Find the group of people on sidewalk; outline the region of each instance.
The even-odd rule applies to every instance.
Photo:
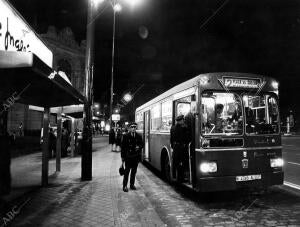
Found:
[[[111,144],[111,148],[113,152],[120,152],[121,150],[121,145],[122,137],[123,133],[121,128],[118,123],[115,128],[111,128],[111,129],[109,133],[109,144]],[[126,133],[126,131],[123,132]]]
[[[63,157],[67,157],[68,153],[68,149],[70,149],[71,138],[72,134],[70,133],[69,132],[67,128],[62,128],[61,137],[61,156]],[[48,157],[51,158],[56,157],[57,133],[56,129],[50,127],[49,132],[49,152]],[[77,140],[78,134],[77,129],[74,134],[76,140]],[[76,141],[75,142],[76,145]]]

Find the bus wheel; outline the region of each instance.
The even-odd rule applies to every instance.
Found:
[[[164,171],[163,173],[164,177],[167,182],[171,183],[171,169],[170,162],[168,156],[166,156],[164,160],[164,166],[163,171]]]

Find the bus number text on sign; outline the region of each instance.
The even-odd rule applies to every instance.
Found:
[[[225,77],[224,79],[224,83],[226,87],[244,88],[259,88],[260,84],[260,80],[258,79],[239,78],[237,78]]]

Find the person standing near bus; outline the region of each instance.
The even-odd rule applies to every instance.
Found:
[[[130,128],[128,133],[124,134],[123,137],[121,145],[121,157],[123,164],[125,161],[125,171],[123,181],[123,190],[124,192],[128,192],[127,184],[128,182],[129,172],[130,174],[130,189],[132,190],[136,190],[135,183],[135,178],[139,161],[141,160],[141,151],[143,147],[143,141],[142,136],[136,133],[137,124],[134,122],[130,124]]]
[[[189,140],[189,136],[188,129],[185,124],[184,121],[184,116],[180,115],[176,117],[176,124],[171,127],[170,134],[170,140],[171,146],[173,150],[173,165],[176,172],[177,182],[182,182],[184,178],[184,171],[185,155],[187,152]]]

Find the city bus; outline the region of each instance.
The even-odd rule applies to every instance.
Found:
[[[183,115],[187,126],[191,133],[191,139],[187,154],[187,161],[184,170],[184,179],[183,184],[197,191],[203,192],[233,190],[241,188],[266,188],[270,186],[283,184],[283,165],[280,126],[278,91],[279,82],[274,79],[266,76],[244,73],[230,73],[215,73],[201,74],[174,87],[137,108],[135,112],[135,119],[138,125],[137,131],[143,135],[144,147],[142,154],[142,160],[161,172],[163,177],[170,182],[176,181],[175,170],[173,163],[173,151],[170,145],[170,130],[177,116]],[[217,112],[218,107],[222,109],[221,113]]]

